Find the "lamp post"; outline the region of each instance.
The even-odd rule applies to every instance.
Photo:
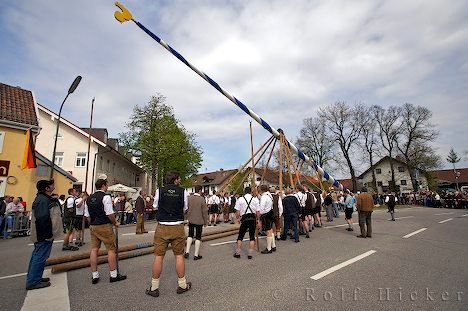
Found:
[[[54,178],[53,177],[54,168],[55,164],[55,157],[56,153],[57,137],[58,135],[60,122],[62,109],[65,102],[69,95],[73,93],[79,84],[82,78],[81,76],[77,76],[70,87],[67,94],[62,103],[59,110],[58,118],[56,127],[56,131],[54,141],[54,145],[52,159],[52,163],[50,175],[50,179]]]

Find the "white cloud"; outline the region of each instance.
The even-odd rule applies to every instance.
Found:
[[[440,1],[295,1],[291,2],[258,0],[245,2],[204,0],[191,2],[177,1],[128,1],[124,3],[136,19],[159,36],[273,126],[283,128],[291,140],[295,139],[305,117],[314,115],[318,107],[339,100],[384,105],[410,103],[430,107],[441,134],[436,144],[445,155],[446,145],[459,143],[468,146],[466,138],[449,135],[456,127],[456,136],[467,132],[466,117],[468,47],[467,2],[462,0]],[[238,151],[248,145],[248,117],[214,89],[130,22],[120,24],[112,18],[116,8],[113,1],[47,1],[19,2],[10,0],[2,4],[0,39],[17,41],[17,50],[2,51],[0,81],[33,90],[40,103],[56,111],[75,75],[82,74],[83,81],[64,107],[64,116],[82,126],[87,126],[91,98],[96,95],[95,126],[107,127],[112,137],[122,132],[135,104],[143,105],[156,93],[164,94],[185,127],[196,134],[205,151],[203,168],[213,169],[234,167],[243,162],[249,153]],[[269,133],[256,134],[258,140],[267,140]],[[229,157],[222,157],[223,150],[230,150]]]

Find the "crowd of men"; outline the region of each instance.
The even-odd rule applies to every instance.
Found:
[[[405,193],[399,193],[397,196],[399,202],[403,205],[417,205],[429,207],[442,208],[447,208],[468,209],[468,191],[449,191],[443,190],[438,192],[432,191],[425,191]],[[373,194],[374,204],[385,204],[385,198],[387,194]]]

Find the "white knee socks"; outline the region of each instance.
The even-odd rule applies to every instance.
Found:
[[[190,248],[192,243],[192,237],[189,237],[187,238],[186,251],[184,252],[188,253],[190,252]]]
[[[196,239],[195,242],[195,251],[194,256],[198,256],[199,254],[200,247],[202,242],[201,241],[201,240]]]
[[[268,237],[266,238],[267,240],[267,250],[271,250],[272,246],[272,241],[273,243],[274,239],[273,237]]]

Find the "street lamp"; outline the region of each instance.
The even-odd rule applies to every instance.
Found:
[[[65,102],[69,95],[73,93],[79,84],[82,78],[81,76],[77,76],[71,85],[66,96],[63,101],[60,107],[58,117],[56,128],[56,131],[54,141],[54,145],[52,159],[52,163],[50,175],[50,179],[54,178],[53,177],[53,174],[55,163],[56,148],[57,142],[57,137],[58,135],[61,116],[62,109]]]

